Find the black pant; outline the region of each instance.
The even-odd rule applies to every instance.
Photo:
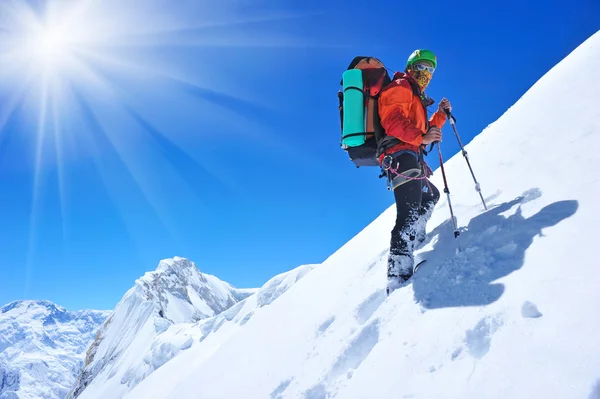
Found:
[[[438,189],[427,179],[416,179],[407,181],[394,189],[397,214],[395,225],[391,232],[390,253],[388,264],[388,277],[401,277],[405,279],[412,275],[413,268],[412,257],[414,247],[424,240],[426,224],[430,217],[432,212],[440,197]],[[409,153],[404,153],[397,157],[393,166],[400,173],[413,168],[422,168],[415,156]]]

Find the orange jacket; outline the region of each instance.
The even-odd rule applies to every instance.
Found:
[[[446,114],[438,110],[434,113],[427,124],[427,113],[419,95],[414,95],[409,79],[416,83],[412,77],[398,71],[389,85],[385,87],[381,93],[378,105],[381,124],[387,135],[392,136],[402,141],[384,152],[390,154],[403,150],[411,150],[418,154],[423,142],[423,136],[430,126],[442,127],[446,120]],[[379,159],[381,164],[384,155],[383,153]]]

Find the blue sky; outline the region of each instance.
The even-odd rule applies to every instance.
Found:
[[[426,2],[354,1],[207,2],[187,0],[167,5],[161,0],[120,2],[108,0],[69,19],[70,11],[39,0],[28,3],[40,15],[48,15],[42,30],[31,28],[26,10],[12,8],[0,12],[0,300],[0,305],[17,299],[48,299],[68,308],[112,308],[140,275],[155,268],[160,259],[181,255],[195,261],[200,269],[240,287],[260,286],[272,276],[305,263],[319,263],[355,235],[394,202],[376,168],[355,169],[339,146],[340,135],[337,96],[341,74],[355,55],[375,55],[394,70],[401,70],[408,55],[416,48],[429,48],[438,55],[438,67],[427,93],[434,98],[449,97],[465,144],[497,118],[546,72],[599,28],[600,3],[592,0],[529,2],[430,1]],[[448,125],[442,147],[446,160],[459,150]],[[14,38],[23,28],[30,33],[25,44]],[[582,73],[594,74],[582,64]],[[433,155],[427,161],[437,168]],[[494,182],[481,182],[484,189]]]

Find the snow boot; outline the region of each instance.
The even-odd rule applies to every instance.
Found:
[[[407,254],[389,254],[388,262],[387,286],[386,291],[388,296],[395,290],[399,288],[408,280],[409,280],[413,273],[414,261],[413,257]]]

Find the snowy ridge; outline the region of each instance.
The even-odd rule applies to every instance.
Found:
[[[517,103],[466,146],[490,210],[484,211],[461,153],[446,161],[445,168],[460,229],[461,252],[457,254],[446,198],[443,193],[428,226],[428,238],[418,253],[428,259],[411,282],[387,297],[385,293],[385,271],[390,232],[396,215],[393,206],[270,305],[263,308],[232,335],[223,327],[168,362],[125,395],[126,399],[334,398],[505,399],[596,399],[600,397],[600,272],[596,232],[599,225],[600,172],[596,166],[600,151],[600,79],[581,73],[581,68],[600,71],[600,33],[595,34],[544,76]],[[437,188],[444,188],[439,169],[432,179]],[[444,126],[444,140],[453,140],[451,126]],[[215,343],[214,351],[207,350],[209,343]]]
[[[237,289],[213,276],[201,273],[193,262],[176,256],[175,258],[162,260],[155,271],[147,273],[136,281],[134,286],[124,296],[110,316],[99,330],[96,338],[89,348],[84,368],[69,397],[74,398],[107,397],[116,398],[131,389],[147,376],[180,351],[187,348],[192,344],[185,339],[181,342],[172,342],[168,345],[162,345],[159,336],[175,325],[186,323],[191,324],[220,314],[242,300],[255,293],[256,289]],[[99,389],[85,389],[89,386]]]
[[[232,337],[259,312],[261,308],[269,305],[286,292],[299,280],[318,265],[303,265],[292,270],[275,276],[266,283],[255,294],[240,302],[218,315],[201,321],[197,323],[183,323],[170,326],[168,330],[158,336],[152,345],[152,350],[143,357],[143,361],[139,362],[130,372],[145,377],[182,352],[192,347],[196,348],[193,361],[197,361],[209,357]],[[118,398],[115,392],[110,392],[111,397]]]
[[[264,284],[262,288],[258,291],[256,300],[258,308],[259,307],[265,306],[270,304],[288,290],[293,285],[310,271],[314,269],[317,265],[303,265],[288,272],[282,273],[272,278]]]
[[[74,383],[83,365],[86,349],[94,337],[97,330],[110,312],[89,310],[77,311],[69,311],[48,301],[15,301],[0,308],[0,398],[5,399],[63,399]]]
[[[143,329],[132,332],[133,338],[127,337],[132,348],[127,352],[127,356],[122,356],[110,362],[101,362],[103,369],[97,371],[93,369],[93,359],[99,358],[98,345],[104,345],[105,336],[124,337],[114,332],[105,332],[101,330],[95,344],[88,351],[88,363],[92,366],[85,369],[81,378],[90,381],[79,394],[79,398],[120,398],[142,381],[175,357],[185,357],[190,347],[201,348],[195,355],[197,360],[211,356],[222,345],[233,336],[260,311],[260,308],[265,307],[277,299],[317,265],[304,265],[274,277],[258,289],[237,290],[236,295],[244,296],[253,293],[228,309],[214,316],[196,322],[192,321],[175,323],[165,323],[155,318],[153,324],[155,334],[146,334]],[[139,308],[139,303],[134,303],[132,309]],[[89,378],[95,372],[96,378]],[[112,322],[107,320],[107,325]],[[154,280],[154,276],[148,280]]]

